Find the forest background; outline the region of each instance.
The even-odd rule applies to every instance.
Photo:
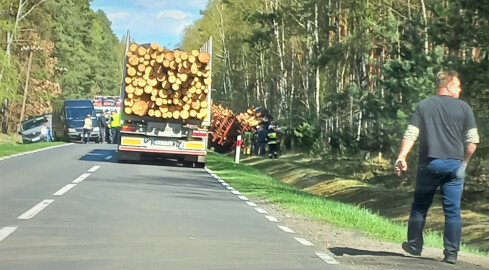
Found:
[[[489,2],[473,0],[210,0],[200,19],[184,30],[180,48],[188,50],[198,48],[212,35],[214,39],[213,82],[213,97],[216,104],[221,103],[240,113],[252,106],[266,107],[274,118],[273,123],[282,127],[282,151],[298,152],[315,157],[355,157],[361,160],[371,157],[389,162],[396,156],[404,129],[415,106],[419,101],[435,93],[436,73],[442,69],[453,69],[459,72],[463,87],[462,98],[473,107],[482,140],[470,166],[465,186],[469,199],[484,202],[489,199],[489,181],[486,176],[489,160],[489,68]],[[16,133],[21,117],[22,100],[26,100],[24,118],[50,112],[51,99],[76,98],[92,98],[96,94],[115,95],[119,94],[125,44],[113,34],[110,23],[103,11],[92,11],[89,0],[5,0],[0,2],[0,120],[3,133]],[[411,153],[410,164],[416,164],[417,154]],[[408,177],[413,182],[415,170],[410,170]],[[29,71],[29,57],[32,63]]]

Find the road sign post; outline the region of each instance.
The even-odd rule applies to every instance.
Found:
[[[235,163],[238,164],[239,164],[240,156],[242,141],[242,136],[240,135],[238,135],[236,143],[236,150]]]

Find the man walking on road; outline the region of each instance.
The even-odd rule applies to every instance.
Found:
[[[111,120],[109,126],[111,133],[111,141],[113,144],[117,144],[119,141],[120,128],[121,124],[120,121],[120,117],[116,109],[112,113]]]
[[[423,247],[423,231],[427,214],[435,193],[440,185],[443,207],[445,215],[444,242],[444,262],[452,264],[456,263],[461,237],[461,225],[460,206],[466,167],[479,142],[479,137],[472,109],[467,103],[458,99],[461,92],[461,84],[457,73],[453,71],[443,71],[438,74],[438,95],[430,97],[420,102],[416,107],[402,141],[400,152],[396,161],[396,173],[399,175],[408,168],[406,158],[418,137],[420,141],[419,146],[419,161],[414,196],[408,226],[408,241],[402,244],[402,248],[407,252],[413,255],[420,255]]]
[[[102,112],[102,114],[98,116],[98,124],[100,131],[100,142],[103,143],[107,143],[106,138],[106,132],[107,124],[106,113],[104,112]]]

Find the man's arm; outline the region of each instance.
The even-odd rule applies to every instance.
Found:
[[[400,163],[400,168],[396,167],[396,172],[399,176],[401,172],[402,171],[407,171],[408,167],[406,159],[408,155],[415,143],[416,142],[411,140],[403,138],[401,144],[401,148],[397,158],[396,163]]]
[[[464,166],[468,166],[467,165],[470,159],[475,152],[477,147],[477,144],[468,142],[466,146],[465,155],[463,163],[464,163]]]
[[[399,163],[400,167],[396,166],[395,171],[397,175],[401,175],[401,171],[407,171],[408,167],[406,159],[408,155],[415,143],[419,135],[419,130],[416,126],[412,125],[409,125],[405,133],[401,143],[401,148],[396,161],[396,165]]]

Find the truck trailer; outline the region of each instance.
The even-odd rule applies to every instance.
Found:
[[[118,162],[137,161],[143,159],[174,158],[182,162],[186,166],[204,167],[206,161],[208,137],[208,130],[211,120],[211,104],[212,36],[200,49],[189,52],[178,50],[169,50],[155,43],[145,44],[126,43],[126,53],[121,91],[121,118],[120,137],[118,143],[117,158]]]

